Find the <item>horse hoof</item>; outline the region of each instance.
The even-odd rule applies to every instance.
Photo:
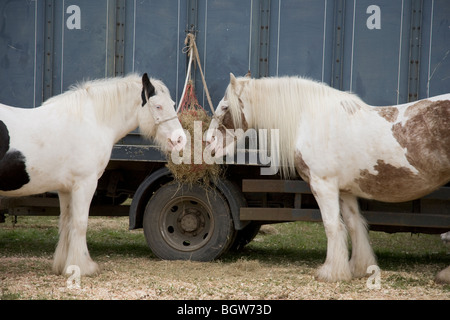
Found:
[[[94,276],[99,274],[100,273],[100,269],[97,263],[96,263],[92,261],[88,263],[83,267],[81,267],[81,275],[86,276]]]
[[[441,271],[436,275],[435,282],[439,284],[450,284],[450,266],[445,269]]]
[[[98,265],[98,264],[93,261],[89,261],[82,264],[72,264],[65,266],[63,270],[59,270],[54,268],[55,273],[60,275],[64,275],[71,276],[69,275],[86,276],[95,276],[99,274],[100,273],[100,269]]]
[[[57,275],[61,275],[64,274],[64,266],[54,264],[52,268],[53,273]]]
[[[328,282],[349,281],[352,279],[352,275],[349,269],[345,270],[342,270],[338,271],[328,266],[324,265],[318,269],[316,276],[317,281]]]
[[[367,267],[365,267],[351,268],[351,272],[353,276],[354,279],[358,279],[365,278],[369,277],[373,272],[368,272],[369,269],[368,269],[370,265]],[[377,265],[375,264],[371,264],[376,267]]]

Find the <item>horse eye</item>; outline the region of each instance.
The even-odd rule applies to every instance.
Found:
[[[229,106],[224,105],[223,107],[222,105],[222,109],[223,111],[227,111],[229,107]]]
[[[156,109],[161,110],[162,108],[162,106],[160,105],[156,105]]]

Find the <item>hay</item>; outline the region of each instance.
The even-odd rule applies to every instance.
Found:
[[[205,143],[202,138],[206,130],[208,130],[211,118],[198,102],[193,84],[190,80],[187,85],[180,112],[178,116],[183,128],[188,132],[191,139],[189,147],[189,141],[186,147],[190,149],[190,161],[184,161],[180,164],[175,164],[169,156],[167,166],[172,173],[177,182],[191,185],[198,183],[208,186],[212,182],[216,181],[222,173],[221,166],[215,163],[211,164],[206,163],[203,159],[203,152],[205,147]],[[194,136],[194,126],[196,121],[201,121],[202,135]],[[201,163],[195,163],[194,159],[202,159]],[[195,147],[196,144],[201,145],[201,149]],[[184,155],[180,152],[180,156]]]

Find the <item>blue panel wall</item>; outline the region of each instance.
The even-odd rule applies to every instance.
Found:
[[[440,94],[450,92],[450,1],[444,0],[424,1],[422,44],[420,72],[420,97],[426,97]]]
[[[275,76],[292,75],[300,75],[329,83],[332,46],[332,33],[330,29],[333,21],[332,1],[320,0],[309,0],[305,1],[287,0],[283,1],[272,1],[271,20],[272,30],[270,42],[270,74]]]
[[[20,0],[14,1],[0,1],[0,103],[21,107],[33,107],[40,104],[42,88],[42,82],[38,75],[42,72],[43,47],[42,44],[42,35],[43,21],[42,17],[43,7],[43,2]]]
[[[251,67],[254,77],[264,73],[270,76],[299,75],[325,82],[341,89],[355,92],[372,105],[385,105],[403,103],[411,99],[411,83],[417,81],[417,90],[412,98],[422,98],[450,91],[450,2],[445,0],[211,0],[9,0],[0,2],[0,102],[21,107],[36,107],[48,96],[60,93],[78,81],[113,76],[118,73],[145,72],[164,81],[171,91],[174,100],[179,100],[184,82],[187,58],[183,50],[186,31],[194,21],[202,64],[214,105],[218,103],[228,82],[230,71],[241,76]],[[419,4],[421,8],[419,14],[421,36],[417,61],[418,74],[411,80],[410,55],[414,34],[412,22],[413,9]],[[207,104],[197,69],[195,76],[198,97],[202,106]],[[70,28],[74,13],[69,9],[72,5],[79,8],[79,28]],[[124,17],[119,21],[118,8],[124,8]],[[124,28],[123,38],[118,37],[118,25]],[[338,75],[341,80],[337,85],[331,82]],[[342,34],[342,44],[337,41],[336,34]],[[51,90],[43,90],[51,83]],[[46,51],[49,42],[52,50]],[[337,62],[338,52],[343,52]]]
[[[54,2],[54,9],[53,82],[53,95],[58,94],[66,90],[72,85],[77,82],[91,79],[102,78],[113,75],[113,70],[114,26],[110,18],[109,12],[113,12],[114,8],[112,2],[107,0],[98,0],[94,1],[86,0],[65,0]],[[71,11],[69,7],[74,5],[78,6],[80,10],[79,20],[80,23],[79,28],[73,28],[71,24],[75,18],[76,12]]]
[[[368,104],[385,105],[407,102],[406,87],[400,88],[401,83],[404,83],[408,70],[408,41],[407,34],[408,28],[404,20],[409,17],[410,13],[401,1],[376,1],[378,7],[373,12],[370,7],[375,2],[368,0],[358,0],[347,6],[346,18],[349,23],[345,33],[348,37],[345,59],[344,89],[358,93]],[[376,10],[379,10],[379,26],[374,26],[376,17]]]
[[[214,106],[214,108],[223,96],[225,89],[228,84],[230,71],[237,75],[245,75],[249,69],[250,63],[250,39],[252,11],[251,1],[232,0],[228,1],[219,0],[199,1],[199,12],[197,42],[199,53],[202,61],[204,73]],[[198,97],[200,104],[209,110],[203,90],[200,73],[196,72],[196,85]]]
[[[172,98],[176,101],[181,93],[180,88],[183,84],[185,73],[185,56],[182,52],[185,35],[186,22],[186,1],[174,0],[163,1],[157,0],[149,1],[126,1],[127,20],[126,21],[126,42],[125,40],[126,52],[125,73],[136,72],[141,74],[146,72],[152,77],[160,79],[167,85],[171,92]]]

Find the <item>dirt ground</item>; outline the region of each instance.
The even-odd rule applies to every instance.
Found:
[[[367,285],[367,279],[352,280],[351,282],[325,283],[316,281],[314,277],[315,268],[302,265],[272,266],[253,260],[241,260],[231,263],[212,262],[206,263],[183,261],[157,261],[144,258],[112,259],[105,258],[99,261],[102,267],[102,273],[95,277],[82,277],[79,289],[72,283],[72,288],[67,284],[68,278],[51,274],[51,258],[28,258],[12,257],[10,258],[1,258],[2,265],[11,271],[1,275],[2,298],[29,299],[134,299],[196,299],[268,300],[279,299],[303,300],[316,299],[359,299],[385,299],[390,300],[405,299],[445,300],[450,298],[450,293],[440,285],[436,285],[432,280],[425,281],[418,276],[422,272],[399,272],[381,271],[381,289],[370,289]],[[434,276],[427,270],[422,270],[424,276]],[[28,271],[17,272],[17,269],[24,270],[24,265]],[[399,281],[401,284],[392,284]]]
[[[303,256],[298,256],[299,248],[265,249],[265,245],[269,240],[271,232],[277,233],[277,227],[272,227],[267,234],[260,233],[244,251],[212,262],[172,261],[161,261],[148,252],[144,243],[133,244],[128,254],[126,248],[102,250],[98,253],[94,250],[93,258],[102,268],[100,275],[93,277],[81,277],[80,286],[76,287],[75,282],[64,276],[55,275],[51,273],[52,255],[51,251],[39,256],[32,257],[16,252],[12,255],[0,252],[0,299],[74,299],[78,300],[93,299],[174,300],[184,299],[191,300],[206,299],[249,300],[315,300],[319,299],[346,300],[350,299],[367,300],[397,300],[401,299],[448,300],[450,296],[450,285],[436,285],[433,280],[436,273],[448,262],[447,258],[439,263],[423,263],[420,259],[400,260],[394,267],[389,260],[380,264],[380,288],[374,288],[374,282],[369,279],[355,279],[349,282],[329,283],[317,282],[314,276],[316,269],[323,262],[324,252],[304,249]],[[117,225],[126,235],[126,220]],[[107,227],[117,227],[115,222],[108,222]],[[140,239],[141,231],[132,231]],[[93,222],[90,228],[96,228]]]

